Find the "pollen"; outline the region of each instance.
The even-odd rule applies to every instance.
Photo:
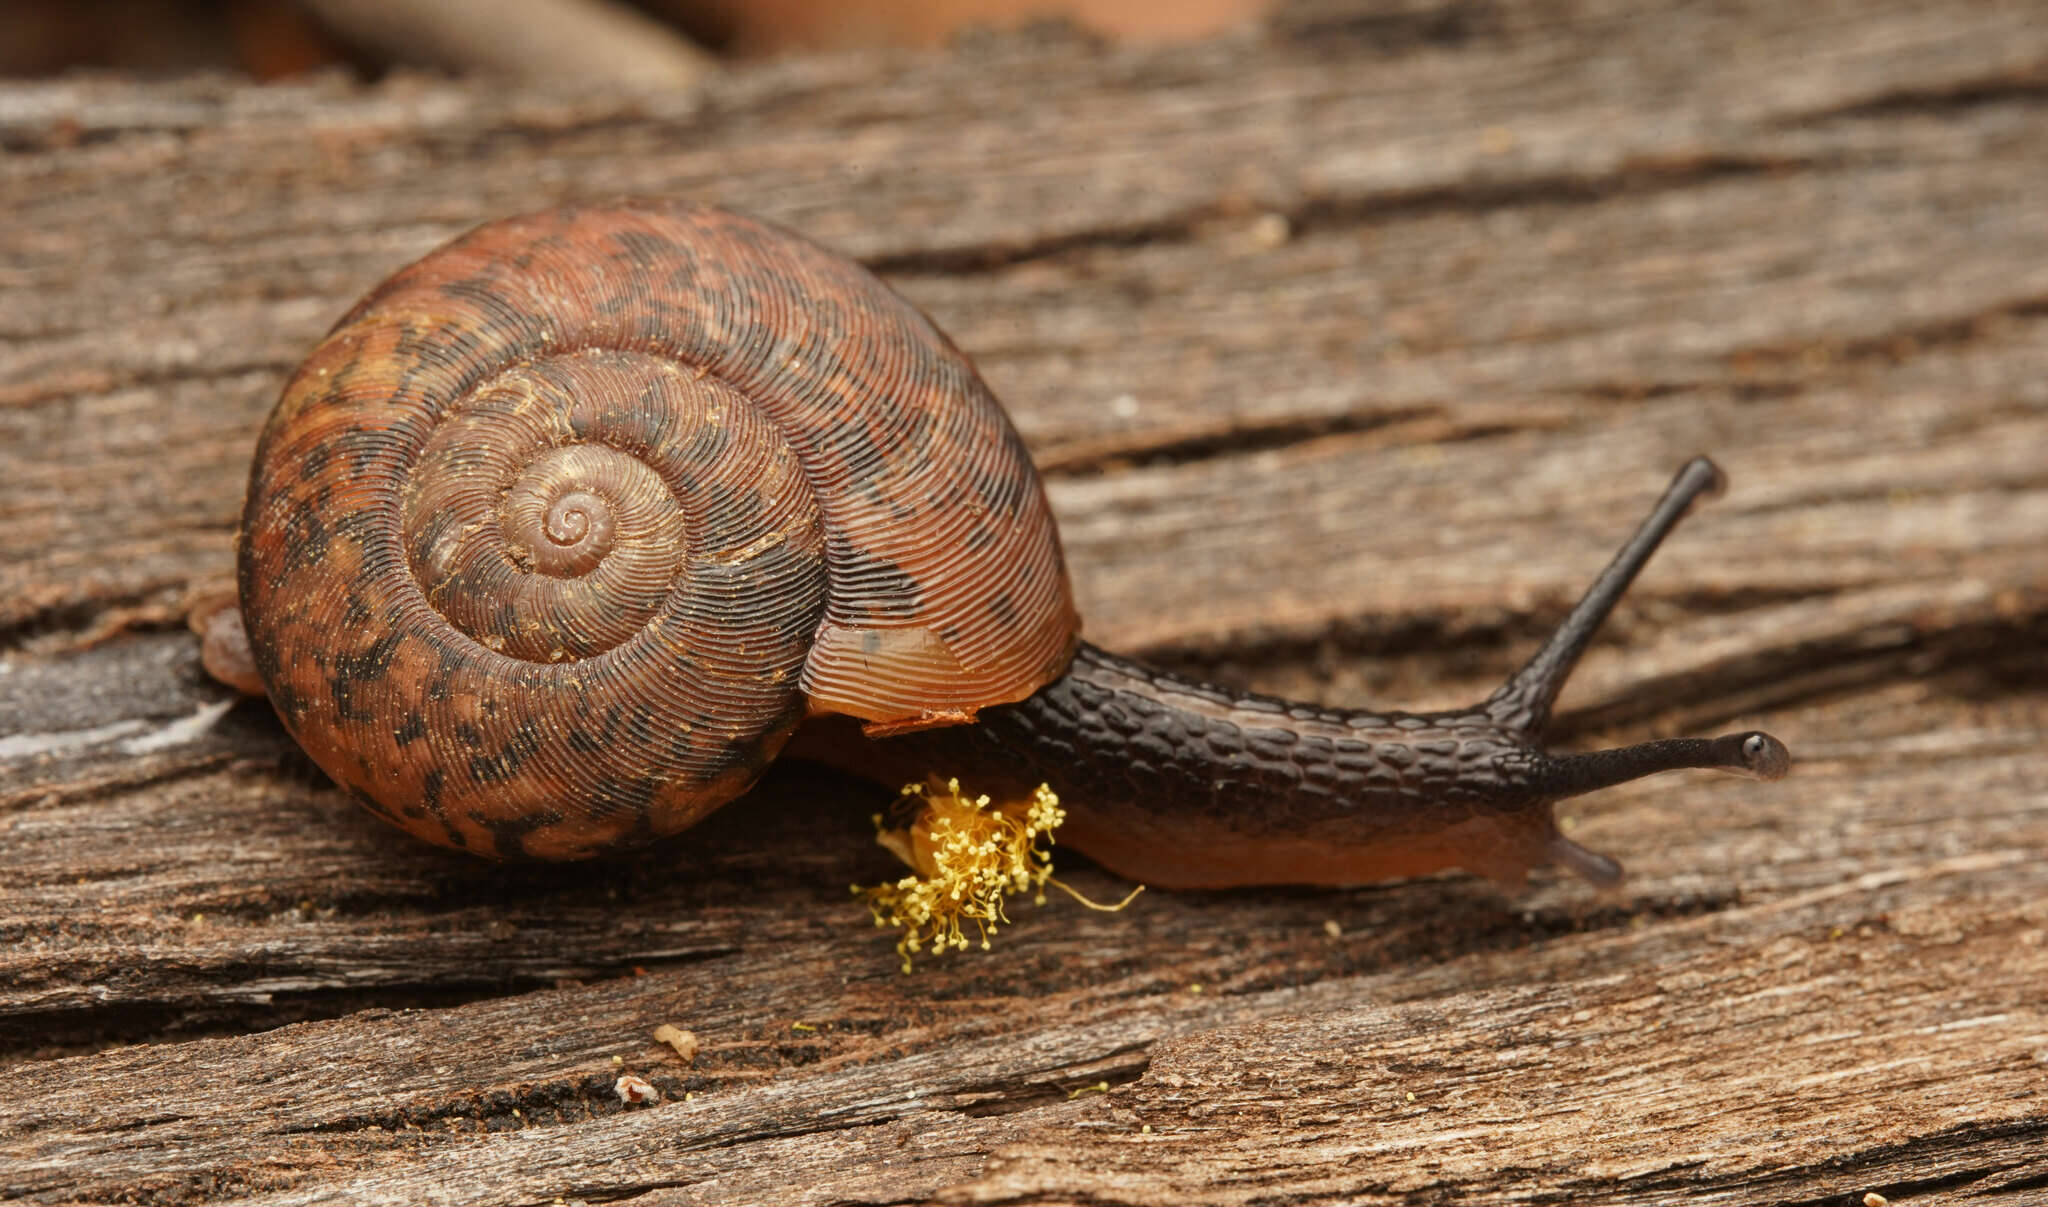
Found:
[[[887,826],[884,815],[876,814],[877,841],[904,861],[913,873],[891,883],[853,889],[865,899],[877,927],[897,927],[904,931],[896,947],[905,973],[911,972],[913,955],[928,950],[934,955],[966,949],[970,942],[964,928],[971,924],[984,951],[1001,926],[1009,923],[1004,899],[1030,889],[1043,902],[1043,886],[1052,876],[1052,833],[1066,818],[1057,795],[1042,783],[1024,800],[992,805],[987,795],[968,796],[955,779],[905,785],[901,796],[916,809],[907,829]]]

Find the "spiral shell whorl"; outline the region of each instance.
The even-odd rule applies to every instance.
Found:
[[[895,722],[1020,699],[1059,673],[1076,633],[1050,514],[1018,440],[969,365],[922,317],[863,271],[788,235],[715,210],[646,204],[545,214],[489,225],[398,274],[359,304],[291,381],[260,443],[242,534],[242,598],[258,663],[283,718],[315,760],[380,814],[427,839],[490,854],[570,858],[676,831],[748,786],[808,710]]]

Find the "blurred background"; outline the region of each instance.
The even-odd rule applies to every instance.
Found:
[[[512,77],[680,84],[725,58],[755,58],[782,53],[896,46],[933,47],[974,32],[1056,21],[1103,37],[1137,40],[1184,39],[1220,32],[1260,14],[1272,0],[0,0],[0,75],[37,78],[80,68],[164,75],[211,69],[271,80],[322,68],[343,68],[372,79],[399,67]]]

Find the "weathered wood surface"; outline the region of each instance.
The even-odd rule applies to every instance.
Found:
[[[2027,3],[1437,3],[1296,5],[1264,32],[1187,49],[1118,52],[1058,39],[983,44],[940,58],[810,60],[746,70],[693,97],[510,96],[479,86],[76,82],[0,90],[0,1062],[0,1200],[71,1201],[836,1203],[1799,1202],[2026,1203],[2048,1188],[2048,207],[2048,28]],[[223,581],[249,443],[287,369],[358,291],[483,217],[619,191],[704,196],[795,225],[873,263],[974,353],[1049,470],[1091,636],[1236,680],[1331,700],[1430,705],[1478,694],[1531,647],[1687,453],[1713,451],[1735,481],[1657,560],[1565,701],[1587,741],[1768,721],[1801,760],[1784,784],[1668,779],[1585,801],[1574,834],[1632,869],[1616,898],[1547,876],[1514,900],[1461,876],[1339,892],[1149,893],[1121,916],[1027,905],[993,951],[929,963],[907,979],[844,887],[891,871],[867,837],[872,791],[798,766],[679,843],[602,867],[485,868],[401,841],[320,784],[260,706],[221,707],[177,622],[187,591]],[[610,1091],[622,1069],[651,1079],[670,1101],[626,1111]],[[666,1021],[701,1037],[693,1068],[650,1037]],[[1069,878],[1100,896],[1118,886],[1073,859]]]

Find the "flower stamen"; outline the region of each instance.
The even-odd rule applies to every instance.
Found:
[[[852,889],[864,897],[877,927],[900,927],[904,932],[896,947],[905,974],[912,970],[912,956],[929,948],[933,955],[968,948],[962,922],[971,923],[984,950],[1007,919],[1005,897],[1032,889],[1043,901],[1043,886],[1051,877],[1053,832],[1066,818],[1057,796],[1043,783],[1026,799],[992,806],[988,795],[967,796],[956,779],[905,785],[901,795],[918,803],[908,828],[889,828],[881,814],[875,815],[878,841],[912,868],[912,874],[890,883]]]

